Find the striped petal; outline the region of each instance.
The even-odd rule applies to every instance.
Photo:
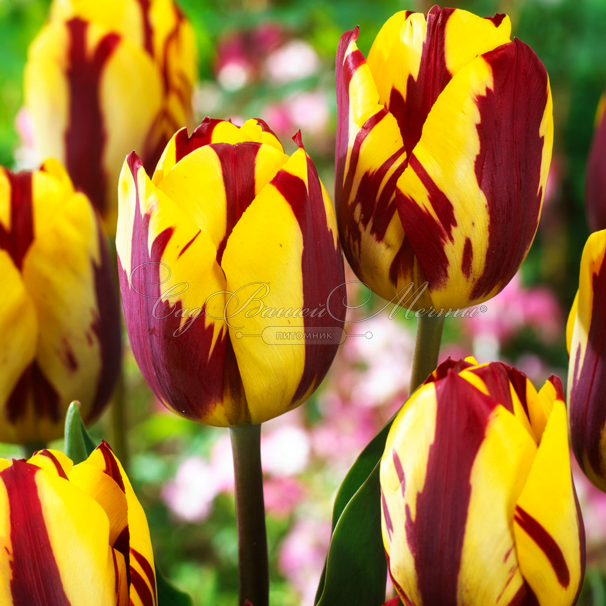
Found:
[[[585,541],[583,524],[577,505],[570,464],[565,403],[559,398],[554,405],[531,470],[515,508],[514,527],[517,554],[521,572],[541,606],[567,606],[576,603],[583,580],[585,564]]]
[[[606,330],[606,318],[603,311],[606,300],[606,231],[600,231],[591,235],[586,243],[581,262],[577,309],[574,319],[570,349],[570,356],[568,386],[568,410],[570,427],[571,445],[577,460],[587,476],[596,486],[606,491],[606,409],[603,404],[603,397],[606,387],[606,360],[603,347]]]
[[[546,70],[532,50],[518,39],[474,59],[454,76],[434,103],[423,127],[423,133],[398,184],[397,207],[405,232],[429,285],[429,291],[435,307],[466,307],[491,298],[508,283],[524,259],[536,232],[551,155],[553,136],[552,102]],[[449,137],[444,137],[444,124],[449,124]]]
[[[6,421],[0,425],[0,436],[4,441],[29,442],[47,442],[62,435],[65,412],[69,402],[75,399],[81,400],[86,420],[91,422],[99,416],[111,396],[119,371],[121,349],[118,304],[114,291],[105,243],[96,214],[83,194],[74,194],[73,187],[63,167],[55,161],[48,161],[39,172],[14,175],[4,171],[12,183],[7,223],[0,224],[0,246],[7,276],[14,284],[14,293],[6,301],[5,319],[12,324],[1,334],[7,339],[15,330],[20,335],[11,341],[11,360],[6,362],[7,370],[2,388],[7,392],[1,400],[6,409]],[[20,319],[13,318],[16,301],[21,306]],[[7,371],[18,366],[20,373],[16,376]],[[10,253],[13,265],[9,267],[6,252]]]
[[[359,278],[375,292],[389,301],[412,281],[419,285],[425,281],[415,260],[398,216],[395,201],[395,185],[405,166],[406,154],[396,120],[379,102],[379,93],[369,66],[356,45],[358,29],[342,35],[337,54],[337,73],[336,77],[338,118],[337,125],[335,195],[340,236],[347,259]]]
[[[144,149],[151,126],[162,109],[163,89],[161,74],[151,57],[134,43],[96,24],[76,18],[66,22],[54,21],[45,26],[30,48],[25,74],[25,102],[33,121],[37,147],[41,156],[58,158],[65,164],[77,187],[86,193],[102,215],[109,233],[114,233],[117,215],[115,190],[123,157],[134,147]]]
[[[592,231],[596,231],[606,229],[606,120],[604,116],[604,108],[606,104],[606,93],[603,93],[596,117],[596,128],[588,160],[586,178],[586,204],[589,226]]]
[[[120,216],[117,239],[122,297],[130,342],[141,371],[157,397],[174,411],[190,419],[220,426],[234,424],[247,417],[240,377],[223,319],[226,285],[223,273],[217,262],[217,249],[208,235],[200,229],[194,220],[150,181],[138,157],[132,153],[125,163],[120,182]]]
[[[340,342],[340,330],[345,317],[344,296],[344,273],[335,220],[330,201],[307,154],[301,147],[257,196],[236,225],[228,239],[222,263],[228,290],[247,302],[254,295],[256,301],[247,307],[234,301],[228,306],[231,338],[242,380],[252,423],[262,422],[278,415],[304,401],[319,385],[329,368]],[[303,342],[279,343],[282,330],[291,338],[297,336]]]
[[[378,35],[368,56],[368,62],[380,93],[380,101],[396,118],[402,134],[407,154],[411,154],[420,139],[423,126],[435,102],[450,80],[466,65],[478,56],[509,42],[512,24],[506,15],[497,15],[491,19],[483,19],[467,11],[434,6],[427,15],[418,13],[400,12],[393,16],[384,26]]]
[[[9,606],[31,605],[40,606],[90,606],[93,595],[95,604],[123,604],[117,600],[116,589],[119,585],[116,578],[113,555],[108,543],[109,523],[102,508],[65,478],[23,461],[15,461],[0,473],[0,540],[4,545],[0,559],[0,567],[3,571],[0,582],[0,602]]]

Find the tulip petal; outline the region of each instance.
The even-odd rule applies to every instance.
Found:
[[[606,154],[606,119],[604,119],[604,108],[606,104],[606,93],[602,95],[596,116],[596,127],[587,165],[586,188],[587,212],[590,229],[594,231],[606,229],[606,164],[605,160]]]
[[[512,24],[506,15],[498,15],[491,19],[484,19],[464,10],[447,8],[441,9],[437,6],[432,8],[426,16],[419,13],[398,13],[389,20],[378,35],[368,57],[368,62],[380,94],[380,101],[396,118],[403,137],[407,155],[411,154],[420,139],[424,123],[438,97],[453,76],[478,56],[509,42]]]
[[[327,371],[338,347],[339,335],[321,329],[342,328],[345,314],[344,301],[344,275],[340,248],[337,241],[337,227],[330,201],[320,182],[314,167],[303,149],[299,149],[255,199],[235,226],[227,242],[222,263],[229,291],[237,294],[242,304],[234,302],[230,307],[230,333],[253,423],[259,423],[283,413],[284,402],[291,402],[292,407],[301,403],[320,383]],[[274,342],[280,337],[270,337],[270,342],[261,339],[265,329],[276,335],[284,328],[291,335],[331,334],[326,343],[300,342],[295,344]],[[243,302],[256,293],[256,298],[248,306]]]
[[[395,185],[405,166],[406,157],[401,136],[395,119],[379,102],[379,94],[369,67],[355,42],[358,34],[358,29],[342,35],[337,54],[337,89],[338,127],[336,149],[336,178],[335,194],[340,234],[348,260],[358,277],[380,296],[390,300],[413,282],[418,286],[424,282],[403,231],[395,203]]]
[[[606,463],[605,459],[606,447],[606,408],[603,404],[603,395],[606,391],[606,357],[603,353],[606,333],[606,317],[603,311],[606,303],[606,230],[591,234],[586,244],[581,263],[579,287],[577,298],[577,311],[573,326],[573,331],[570,349],[570,363],[568,383],[568,395],[571,444],[577,460],[589,479],[601,489],[606,491]]]
[[[570,465],[565,406],[563,400],[556,400],[529,475],[516,507],[514,522],[514,533],[516,540],[516,549],[521,572],[542,606],[567,606],[576,602],[584,574],[584,534],[583,523],[576,505],[576,500]]]
[[[140,368],[152,390],[165,405],[187,418],[221,426],[234,424],[246,418],[247,414],[239,374],[223,318],[225,302],[225,279],[216,259],[216,249],[208,236],[169,198],[153,185],[136,155],[131,154],[124,166],[120,186],[121,209],[117,240],[122,296],[131,346]]]
[[[117,604],[114,563],[108,543],[109,525],[102,508],[63,478],[22,461],[14,461],[12,465],[0,472],[0,500],[3,514],[0,520],[0,536],[11,539],[2,559],[2,567],[9,563],[13,574],[4,575],[0,585],[0,595],[3,604],[18,606],[26,605],[63,606],[88,606],[92,595],[99,604]]]
[[[552,101],[545,68],[530,48],[518,39],[476,58],[455,75],[436,100],[423,127],[423,133],[398,184],[397,207],[404,229],[429,285],[429,291],[435,307],[466,307],[486,300],[498,293],[510,280],[524,259],[536,231],[545,188],[553,141]],[[444,139],[444,124],[449,124],[449,136]]]
[[[567,350],[570,357],[573,336],[574,328],[578,311],[578,297],[579,295],[577,291],[567,320],[566,331],[566,340]]]

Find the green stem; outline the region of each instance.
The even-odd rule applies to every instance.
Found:
[[[22,445],[23,452],[26,459],[28,459],[32,457],[36,451],[42,450],[46,448],[47,444],[43,442],[33,442]]]
[[[247,606],[247,601],[254,606],[269,606],[269,582],[268,559],[262,472],[260,448],[261,425],[243,425],[229,429],[234,463],[236,511],[238,534],[239,574],[239,606]]]
[[[437,367],[445,316],[439,316],[430,317],[427,315],[421,315],[417,321],[417,331],[412,370],[410,388],[410,395],[418,388]]]

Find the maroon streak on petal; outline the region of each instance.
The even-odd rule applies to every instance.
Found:
[[[606,315],[603,311],[606,305],[606,256],[598,272],[592,275],[593,304],[587,344],[584,353],[584,359],[580,359],[581,349],[577,349],[569,405],[570,436],[572,448],[581,467],[585,466],[585,457],[596,475],[602,476],[605,465],[601,447],[601,443],[606,424],[606,408],[603,397],[606,392]]]
[[[307,188],[302,179],[285,171],[280,171],[271,182],[290,205],[297,220],[302,234],[303,246],[301,265],[303,288],[303,309],[326,309],[326,313],[321,317],[317,315],[312,317],[311,313],[304,318],[304,329],[306,333],[315,332],[318,328],[342,327],[346,313],[346,294],[344,268],[340,245],[335,246],[333,235],[328,226],[326,212],[319,178],[313,163],[308,156],[307,160],[308,182]],[[298,403],[311,389],[315,389],[323,380],[336,354],[339,344],[327,345],[310,339],[305,344],[305,359],[302,377],[291,403]]]
[[[104,472],[114,480],[119,486],[123,493],[125,493],[125,487],[121,472],[116,461],[111,448],[105,440],[102,440],[100,445],[96,448],[102,453],[105,464],[105,468]]]
[[[429,451],[425,484],[422,491],[417,495],[415,521],[407,508],[406,535],[415,563],[419,591],[423,604],[438,604],[442,606],[457,606],[457,590],[462,551],[472,487],[470,481],[473,465],[484,438],[490,415],[497,403],[450,370],[446,378],[436,383],[436,396],[437,404],[435,437]]]
[[[229,355],[230,347],[227,332],[217,340],[211,353],[210,349],[213,339],[213,324],[207,324],[204,309],[205,301],[200,301],[198,306],[203,310],[187,329],[174,336],[180,328],[183,309],[181,301],[172,299],[154,312],[154,308],[161,295],[160,263],[163,253],[173,234],[173,229],[167,229],[155,238],[149,253],[148,240],[150,215],[141,216],[142,206],[138,198],[137,171],[142,165],[140,158],[134,153],[127,158],[135,182],[137,199],[134,215],[130,267],[134,269],[131,285],[119,259],[119,270],[123,305],[130,342],[137,362],[148,384],[159,399],[187,418],[198,421],[208,415],[229,393],[236,408],[242,408],[233,412],[239,421],[248,416],[241,380],[233,352]]]
[[[471,299],[479,299],[488,295],[497,287],[507,284],[518,270],[532,242],[537,229],[542,200],[540,180],[544,139],[540,130],[548,99],[548,77],[544,66],[531,48],[517,39],[483,55],[492,70],[494,81],[493,89],[487,89],[485,96],[479,96],[476,101],[480,116],[477,128],[481,148],[475,161],[475,173],[480,188],[486,197],[489,217],[489,236],[485,266],[471,294]]]
[[[22,270],[24,258],[34,239],[33,197],[33,177],[31,172],[13,173],[7,169],[3,169],[10,185],[10,228],[5,227],[0,221],[0,249],[7,251],[18,269]]]
[[[55,456],[48,450],[44,449],[39,453],[40,455],[50,459],[53,463],[56,469],[59,476],[67,480],[67,476],[61,465]]]
[[[539,602],[536,596],[530,586],[525,582],[518,590],[515,595],[509,603],[508,606],[540,606]]]
[[[153,32],[150,19],[150,10],[151,4],[150,0],[137,0],[140,6],[141,12],[143,36],[143,45],[145,50],[152,56],[154,55],[153,40]]]
[[[549,561],[557,577],[558,581],[562,587],[567,588],[570,583],[570,573],[563,554],[558,544],[539,522],[518,505],[515,512],[515,520],[518,524],[538,546],[543,552]]]
[[[381,491],[381,500],[383,516],[388,533],[389,539],[391,540],[393,533],[394,529],[393,524],[389,510],[383,491]]]
[[[443,248],[447,241],[453,242],[452,230],[457,224],[452,203],[438,187],[416,156],[412,155],[409,162],[409,167],[415,172],[427,191],[430,204],[433,208],[437,216],[437,221],[430,212],[420,207],[415,200],[398,190],[396,194],[397,209],[407,238],[410,242],[423,273],[429,283],[430,290],[438,289],[446,283],[448,276],[449,260]]]
[[[199,230],[196,234],[183,248],[179,253],[178,258],[180,258],[188,249],[195,241],[197,239],[201,232],[201,230]]]
[[[515,380],[515,374],[510,372],[511,368],[503,363],[496,362],[485,366],[481,366],[470,371],[479,377],[485,384],[490,396],[510,412],[514,414],[514,408],[511,393],[511,385],[510,381],[513,375]],[[525,393],[524,395],[524,403],[526,402]]]
[[[593,140],[587,166],[586,181],[586,192],[588,223],[592,232],[606,229],[606,112],[597,127]]]
[[[130,562],[130,552],[129,548],[130,540],[130,531],[128,525],[123,528],[123,529],[115,541],[113,547],[114,550],[122,554],[124,557],[126,569],[127,585],[130,586],[131,575]]]
[[[131,554],[141,567],[147,577],[149,584],[153,588],[154,599],[156,599],[156,579],[153,568],[147,559],[141,554],[136,550],[131,548]]]
[[[107,404],[113,392],[120,373],[122,351],[120,303],[112,273],[112,269],[107,248],[105,236],[98,221],[97,226],[97,236],[99,244],[100,258],[100,264],[93,263],[96,306],[96,314],[91,325],[91,330],[95,335],[99,345],[101,360],[101,367],[97,381],[97,389],[90,410],[86,416],[86,423],[94,421],[101,413]]]
[[[119,34],[109,33],[100,40],[91,56],[87,49],[87,37],[88,23],[77,18],[67,22],[70,41],[68,63],[66,73],[69,92],[69,115],[68,126],[65,133],[66,156],[66,166],[76,188],[84,191],[102,215],[107,208],[107,197],[108,186],[103,157],[106,140],[103,114],[100,103],[100,83],[104,67],[120,42]]]
[[[455,360],[449,357],[437,367],[437,369],[428,377],[424,383],[425,384],[437,381],[446,377],[451,369],[457,374],[464,370],[475,365],[463,359]]]
[[[255,181],[256,157],[261,146],[259,143],[246,142],[233,145],[224,143],[210,145],[219,158],[221,166],[226,196],[226,233],[217,250],[217,262],[220,264],[229,237],[233,229],[245,211],[255,198]]]
[[[495,27],[496,28],[500,26],[506,16],[506,14],[502,13],[496,13],[494,16],[490,17],[486,17],[484,18],[492,22]]]
[[[392,454],[394,466],[400,483],[402,495],[404,498],[405,494],[406,485],[404,472],[402,464],[399,456],[396,450],[394,449]]]
[[[422,51],[417,81],[409,74],[406,87],[406,100],[397,89],[393,88],[387,107],[397,120],[404,142],[406,153],[410,156],[421,137],[422,128],[433,105],[452,77],[447,67],[445,52],[445,32],[447,23],[454,9],[434,6],[427,15],[426,19],[427,23],[426,36]]]
[[[6,486],[10,516],[10,538],[12,550],[10,565],[12,573],[10,584],[12,599],[12,606],[71,606],[66,596],[44,518],[35,478],[37,472],[41,472],[40,468],[20,460],[15,460],[11,466],[0,472],[0,479]]]
[[[471,239],[467,236],[464,247],[462,263],[461,268],[463,275],[468,279],[471,275],[473,259],[473,248]]]
[[[149,587],[143,578],[137,570],[133,568],[130,569],[131,577],[131,585],[135,590],[141,601],[144,606],[155,606],[155,599]]]
[[[195,150],[206,145],[210,145],[212,140],[212,133],[215,127],[225,120],[213,119],[206,117],[199,126],[194,129],[191,136],[189,136],[186,129],[179,131],[175,138],[175,144],[176,162],[178,162],[186,156]]]

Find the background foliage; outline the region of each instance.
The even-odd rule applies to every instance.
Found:
[[[473,320],[447,320],[445,355],[461,356],[473,352],[482,362],[497,356],[516,364],[538,383],[554,371],[564,378],[567,361],[563,332],[565,319],[576,290],[581,250],[588,234],[584,209],[584,172],[598,100],[606,84],[606,0],[469,0],[452,4],[483,15],[506,11],[512,18],[514,34],[532,46],[548,68],[553,91],[556,126],[554,158],[543,216],[537,239],[517,281],[487,305],[487,311]],[[360,24],[359,48],[366,54],[382,23],[398,9],[428,10],[432,4],[423,1],[307,0],[180,0],[180,4],[196,28],[200,60],[200,79],[195,102],[199,117],[266,118],[285,142],[299,128],[329,192],[332,188],[335,120],[334,57],[340,34]],[[337,488],[358,453],[405,398],[414,325],[400,314],[392,323],[384,310],[352,331],[368,337],[348,338],[322,390],[302,409],[264,427],[263,457],[266,465],[273,603],[288,606],[312,603],[329,539],[331,505]],[[132,455],[131,476],[148,514],[158,562],[168,576],[193,595],[198,606],[232,606],[236,600],[237,543],[226,431],[198,426],[165,413],[144,384],[130,352],[126,355]],[[46,18],[49,0],[0,0],[0,165],[28,166],[28,151],[17,134],[18,113],[22,102],[22,72],[29,44]],[[585,604],[604,603],[605,593],[598,573],[606,561],[606,498],[579,479],[578,486],[586,522],[593,597],[589,588],[582,599]],[[385,303],[372,297],[351,318],[362,319],[381,309]],[[94,437],[108,434],[107,418],[91,430]],[[351,300],[363,303],[367,294],[352,287]],[[10,447],[0,447],[2,456],[16,454]]]

